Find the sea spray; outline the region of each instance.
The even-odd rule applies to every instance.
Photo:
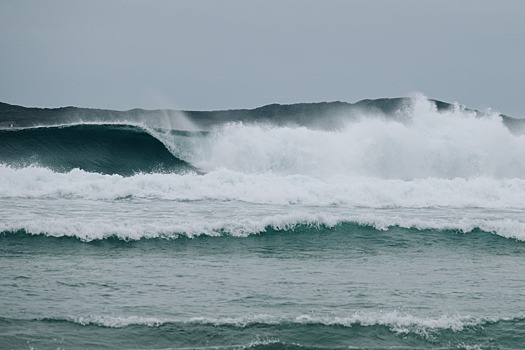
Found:
[[[336,175],[362,176],[405,180],[430,177],[445,178],[487,176],[502,178],[525,178],[525,136],[515,136],[504,126],[499,115],[478,116],[473,112],[465,111],[458,107],[452,110],[438,111],[432,103],[421,97],[414,99],[411,107],[400,113],[403,117],[380,117],[363,115],[355,120],[350,120],[338,130],[318,130],[305,127],[278,127],[267,125],[237,123],[221,126],[198,144],[194,145],[193,154],[180,154],[181,158],[206,171],[222,168],[248,173],[272,172],[285,175],[298,174],[328,177]]]

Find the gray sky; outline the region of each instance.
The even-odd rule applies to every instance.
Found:
[[[266,104],[341,100],[351,102],[366,98],[397,97],[419,91],[430,97],[482,109],[489,107],[506,114],[525,117],[525,1],[448,0],[316,1],[50,1],[0,0],[0,101],[28,106],[53,107],[72,105],[87,107],[116,109],[145,108],[170,108],[200,110],[256,107]]]

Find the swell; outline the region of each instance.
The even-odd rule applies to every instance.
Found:
[[[29,344],[46,348],[51,344],[69,348],[151,348],[152,343],[158,348],[246,348],[269,349],[296,348],[326,349],[347,347],[358,348],[445,348],[468,349],[498,348],[515,349],[520,348],[525,322],[524,318],[492,319],[463,319],[456,317],[443,317],[435,319],[419,319],[411,317],[404,321],[403,316],[387,314],[374,320],[356,317],[326,319],[304,316],[290,320],[284,319],[266,320],[243,323],[238,319],[173,321],[151,320],[137,318],[117,327],[96,320],[92,321],[79,319],[55,319],[23,320],[0,318],[2,341],[11,341],[10,346]],[[46,334],[61,334],[61,337],[46,336]]]
[[[144,129],[137,126],[105,124],[77,124],[71,125],[17,129],[0,129],[0,163],[15,167],[26,167],[30,165],[37,165],[45,167],[61,172],[66,172],[76,168],[89,172],[108,174],[130,175],[142,172],[146,173],[155,172],[185,172],[195,170],[192,166],[170,153],[163,143],[154,137]]]

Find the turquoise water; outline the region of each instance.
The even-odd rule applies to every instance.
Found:
[[[145,124],[99,123],[3,129],[0,136],[0,349],[247,349],[522,349],[525,342],[525,190],[525,137],[510,131],[497,115],[481,117],[460,109],[439,111],[428,100],[420,99],[397,120],[368,115],[333,129],[260,123],[226,123],[203,131],[153,128]]]
[[[30,236],[25,231],[1,235],[1,290],[17,292],[2,294],[3,315],[0,336],[3,348],[36,348],[41,349],[74,348],[155,349],[189,347],[322,348],[354,347],[361,348],[520,348],[525,326],[525,277],[521,264],[525,255],[525,246],[521,243],[477,230],[466,234],[452,231],[422,230],[395,228],[385,231],[346,222],[332,228],[301,226],[286,231],[269,229],[265,233],[243,237],[214,237],[180,238],[172,240],[154,239],[129,242],[113,239],[85,243],[74,238]]]

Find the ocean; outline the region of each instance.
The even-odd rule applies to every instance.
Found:
[[[520,121],[492,112],[483,113],[417,96],[408,99],[363,101],[355,105],[333,104],[270,105],[261,109],[206,112],[140,111],[116,112],[70,108],[43,110],[6,105],[0,114],[0,349],[522,349],[525,345],[525,132]]]

